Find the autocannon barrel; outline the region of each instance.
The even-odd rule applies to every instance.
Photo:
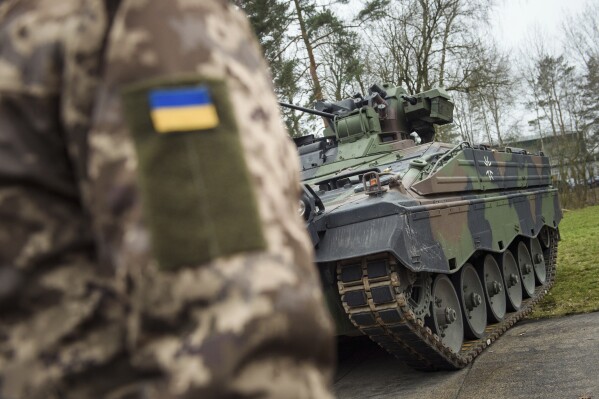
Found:
[[[279,102],[279,106],[280,105],[284,107],[297,110],[311,114],[323,117],[330,118],[335,118],[336,116],[335,114],[319,111],[295,105],[282,102]]]

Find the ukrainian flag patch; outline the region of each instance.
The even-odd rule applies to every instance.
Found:
[[[152,90],[148,93],[151,119],[155,130],[160,133],[182,132],[212,129],[219,125],[219,118],[215,107],[212,101],[209,88],[206,86],[197,86],[193,87],[185,87],[158,89]]]

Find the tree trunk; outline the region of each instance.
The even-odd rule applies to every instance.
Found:
[[[441,59],[439,67],[439,86],[443,87],[444,85],[445,66],[446,60],[447,47],[450,33],[453,22],[457,15],[457,3],[454,4],[449,16],[445,17],[447,18],[442,41],[442,48]]]
[[[305,21],[303,15],[301,6],[298,0],[294,0],[297,15],[301,33],[308,55],[309,61],[309,69],[311,77],[313,84],[313,90],[314,96],[316,100],[323,100],[322,87],[320,81],[317,74],[317,65],[315,60],[313,48],[307,31]]]

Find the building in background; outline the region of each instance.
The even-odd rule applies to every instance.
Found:
[[[537,153],[541,151],[546,155],[550,157],[552,174],[556,181],[562,181],[572,187],[579,184],[599,185],[599,148],[589,149],[584,140],[581,140],[579,134],[575,132],[570,132],[560,136],[549,135],[545,136],[539,135],[521,137],[516,141],[509,143],[509,146],[524,149],[532,153]]]

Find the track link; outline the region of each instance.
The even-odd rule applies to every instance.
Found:
[[[547,279],[544,285],[536,287],[533,297],[523,300],[520,310],[506,314],[505,319],[498,323],[488,325],[482,338],[465,341],[459,353],[455,353],[444,345],[438,336],[431,331],[411,310],[404,294],[400,292],[399,265],[395,259],[389,255],[366,257],[339,262],[337,266],[337,274],[338,288],[343,306],[351,321],[359,330],[391,354],[414,368],[424,370],[451,370],[463,368],[518,321],[530,313],[537,302],[541,300],[554,283],[556,269],[558,234],[557,230],[550,229],[550,247],[543,250],[547,273]]]

